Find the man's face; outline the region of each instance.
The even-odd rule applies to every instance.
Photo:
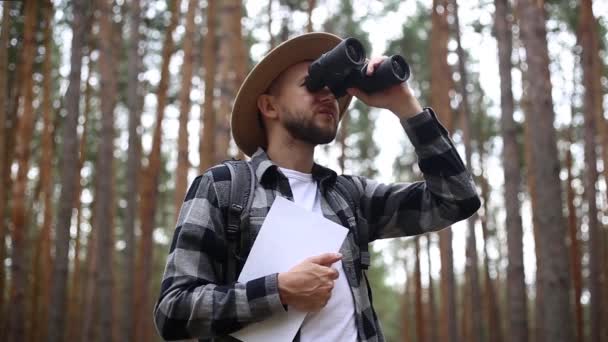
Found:
[[[338,101],[327,87],[312,94],[305,85],[305,80],[308,74],[308,67],[311,62],[302,62],[291,67],[281,74],[271,87],[270,92],[273,96],[279,112],[279,121],[293,138],[307,142],[314,145],[330,143],[336,136],[339,120],[339,108]]]

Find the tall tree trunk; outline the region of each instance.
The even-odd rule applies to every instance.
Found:
[[[530,109],[525,115],[533,135],[531,147],[532,156],[531,160],[536,184],[536,192],[532,195],[537,197],[537,202],[553,210],[538,210],[533,213],[539,225],[538,234],[543,243],[541,254],[543,269],[541,273],[543,279],[540,284],[545,307],[544,313],[543,337],[549,341],[571,341],[573,337],[569,300],[568,256],[562,252],[566,249],[565,241],[566,227],[562,211],[562,201],[559,176],[560,167],[558,158],[554,125],[554,116],[549,69],[549,62],[546,35],[544,7],[531,0],[519,0],[517,6],[522,40],[526,51],[526,62],[529,74],[527,90],[530,100]]]
[[[426,234],[427,240],[426,249],[428,265],[428,299],[428,320],[429,324],[427,324],[428,330],[427,336],[429,337],[429,342],[435,342],[439,341],[437,331],[438,324],[438,320],[436,311],[435,296],[433,280],[432,274],[431,249],[431,235]]]
[[[425,324],[423,308],[423,294],[421,278],[421,268],[420,253],[421,255],[419,237],[416,237],[414,241],[415,249],[415,267],[414,271],[415,293],[415,310],[416,332],[416,342],[425,342],[427,341]]]
[[[207,33],[203,45],[203,60],[205,76],[204,77],[205,91],[204,102],[201,109],[202,121],[201,138],[199,147],[200,159],[199,172],[202,173],[216,162],[216,150],[214,133],[216,125],[216,113],[214,107],[214,96],[216,67],[217,45],[216,28],[217,24],[216,19],[216,0],[207,0]]]
[[[507,0],[495,0],[495,27],[498,49],[499,72],[501,81],[501,124],[503,144],[504,191],[506,211],[506,221],[508,256],[507,281],[508,331],[513,340],[524,342],[528,342],[527,305],[523,257],[523,231],[520,210],[519,191],[521,185],[520,166],[520,159],[517,138],[517,129],[513,119],[514,103],[512,91],[512,81],[511,74],[512,64],[511,59],[512,49],[512,36],[511,29],[512,23],[508,20],[508,15],[511,11]]]
[[[582,0],[581,5],[578,40],[582,48],[583,83],[585,89],[583,114],[584,118],[584,145],[585,167],[584,177],[585,199],[587,203],[587,211],[589,235],[589,289],[591,297],[589,302],[590,308],[590,330],[592,342],[600,342],[603,321],[602,316],[602,281],[601,277],[602,271],[601,240],[600,225],[598,218],[596,195],[596,185],[598,176],[597,167],[596,140],[596,128],[603,124],[603,112],[596,113],[597,109],[601,110],[601,103],[598,109],[597,103],[602,102],[601,94],[600,75],[594,75],[597,69],[594,64],[599,63],[598,48],[599,42],[595,31],[596,21],[592,11],[592,0]]]
[[[307,32],[309,32],[309,33],[313,31],[312,17],[312,13],[316,5],[316,0],[307,0],[307,5],[308,3],[307,10],[307,15],[308,19],[307,24]]]
[[[576,210],[574,202],[575,198],[575,192],[573,186],[572,157],[571,146],[573,141],[572,136],[572,127],[569,127],[568,134],[570,143],[567,149],[566,154],[567,182],[567,192],[568,220],[570,259],[571,272],[574,290],[574,298],[573,302],[575,307],[576,329],[576,342],[584,342],[583,308],[581,303],[582,281],[580,247],[580,243],[577,236],[577,221]]]
[[[123,310],[121,330],[125,340],[133,341],[135,336],[134,329],[134,319],[135,303],[133,299],[134,290],[135,258],[135,226],[138,206],[139,176],[141,169],[141,138],[138,131],[141,126],[141,97],[138,85],[138,78],[142,62],[138,50],[141,35],[139,30],[141,21],[141,0],[133,0],[129,9],[130,23],[130,40],[128,50],[127,103],[129,111],[129,142],[127,162],[127,206],[125,214],[125,225],[124,229],[125,245],[123,253],[124,263]]]
[[[80,341],[85,342],[92,341],[96,341],[98,326],[94,322],[97,316],[97,303],[95,299],[96,295],[98,292],[98,285],[96,280],[96,276],[98,268],[98,230],[96,226],[96,220],[95,207],[93,207],[92,218],[92,228],[89,234],[87,244],[87,252],[85,281],[85,285],[83,289],[83,314]]]
[[[13,207],[12,218],[12,245],[10,305],[9,341],[20,341],[25,335],[26,323],[25,310],[26,306],[25,297],[25,289],[27,285],[28,268],[26,262],[27,247],[25,239],[28,235],[27,229],[28,225],[26,215],[26,198],[27,174],[29,170],[29,163],[34,125],[33,98],[33,66],[36,49],[35,35],[37,20],[37,2],[30,1],[25,3],[23,47],[21,58],[22,65],[21,69],[22,91],[21,89],[20,115],[18,121],[15,151],[15,156],[18,167],[12,190],[12,203]]]
[[[481,219],[481,223],[483,235],[484,247],[484,259],[483,268],[485,281],[484,296],[484,305],[487,317],[489,322],[488,327],[488,340],[491,341],[502,342],[503,340],[501,325],[500,311],[494,282],[490,276],[489,267],[489,259],[487,249],[489,236],[488,232],[489,210],[489,185],[483,171],[482,172],[481,183],[482,191],[484,214]],[[479,152],[480,165],[486,165],[484,158],[485,153],[481,146]],[[480,141],[480,147],[482,144]]]
[[[187,129],[191,104],[190,97],[190,92],[192,83],[193,65],[193,52],[195,23],[194,19],[197,8],[197,0],[189,0],[186,18],[186,30],[184,38],[184,48],[182,70],[182,80],[180,96],[179,130],[178,139],[178,156],[177,169],[175,181],[175,195],[174,200],[175,220],[176,222],[185,194],[187,185],[188,169],[190,165],[188,158],[188,131]]]
[[[224,160],[229,154],[229,150],[231,137],[230,128],[230,120],[232,103],[237,91],[245,76],[247,68],[247,57],[242,36],[241,21],[243,12],[241,1],[233,0],[226,0],[221,3],[220,39],[219,64],[218,69],[219,75],[218,85],[221,89],[217,116],[218,120],[216,127],[217,134],[216,137],[216,156],[217,160]]]
[[[151,337],[152,326],[149,317],[151,310],[151,299],[149,294],[150,286],[152,251],[152,237],[154,226],[158,193],[158,185],[161,163],[162,126],[167,99],[167,93],[169,81],[169,65],[174,47],[174,42],[172,36],[179,19],[180,0],[171,0],[169,10],[172,18],[166,30],[162,52],[161,76],[157,91],[156,125],[154,130],[152,146],[148,159],[148,164],[143,171],[140,196],[142,199],[140,212],[141,232],[140,244],[137,262],[137,267],[135,293],[135,341],[149,341]]]
[[[97,281],[99,286],[97,295],[98,307],[99,341],[108,341],[112,340],[113,324],[112,320],[113,308],[113,252],[114,206],[112,201],[114,190],[113,184],[114,172],[113,168],[114,136],[114,108],[116,103],[117,89],[116,61],[114,52],[112,12],[113,0],[100,0],[98,4],[99,12],[99,59],[101,114],[101,128],[99,148],[96,164],[97,173],[95,187],[96,228],[98,229],[98,246],[97,251],[98,259]]]
[[[234,77],[230,78],[232,69],[232,56],[234,52],[231,50],[233,46],[232,40],[234,40],[233,34],[230,30],[230,23],[233,19],[229,16],[234,13],[234,8],[240,8],[240,1],[232,0],[227,0],[219,2],[220,10],[220,14],[218,35],[219,51],[219,55],[217,61],[218,74],[217,85],[220,90],[216,115],[215,138],[215,146],[216,148],[214,160],[219,161],[224,159],[228,159],[228,151],[230,140],[230,104],[232,100],[232,91],[236,86],[234,81]]]
[[[431,50],[431,54],[435,56],[431,61],[431,105],[437,112],[443,125],[451,132],[453,128],[452,113],[448,96],[450,85],[449,79],[452,71],[447,63],[447,45],[449,34],[447,0],[434,0],[432,9]],[[439,232],[439,240],[441,256],[441,325],[441,341],[456,342],[459,336],[457,327],[455,289],[453,266],[452,241],[451,227]]]
[[[60,167],[61,190],[57,215],[55,246],[55,258],[53,270],[54,275],[49,328],[49,340],[56,342],[64,340],[68,266],[68,256],[72,210],[75,201],[76,187],[74,179],[78,178],[78,149],[77,128],[78,122],[81,80],[82,50],[86,40],[87,26],[85,20],[87,5],[86,1],[76,0],[72,2],[74,16],[72,24],[72,30],[71,69],[69,77],[69,84],[65,97],[67,115],[62,124],[62,147]]]
[[[31,341],[39,341],[47,336],[48,312],[50,305],[50,293],[52,258],[50,249],[53,201],[52,157],[54,144],[53,139],[54,133],[51,88],[52,80],[51,75],[52,63],[51,54],[53,7],[52,3],[48,2],[43,5],[45,23],[44,32],[44,48],[45,52],[43,66],[43,86],[42,113],[44,126],[41,139],[42,151],[40,166],[41,199],[43,210],[43,225],[39,233],[33,266],[35,278],[33,282],[32,314]]]
[[[7,232],[7,189],[5,181],[10,170],[6,165],[10,163],[7,157],[7,143],[6,134],[8,131],[6,124],[8,108],[8,76],[5,71],[0,74],[0,264],[4,265],[5,253],[6,253],[5,236]],[[0,70],[8,70],[8,52],[9,32],[12,21],[9,12],[12,5],[6,2],[3,5],[2,20],[0,36]],[[5,303],[5,282],[6,276],[4,267],[0,267],[0,322],[6,322],[4,311]],[[4,323],[0,323],[0,330],[5,330],[6,328]],[[0,341],[5,338],[4,333],[0,333]]]
[[[467,283],[469,295],[464,298],[469,302],[464,307],[470,309],[470,327],[471,331],[467,335],[467,341],[483,341],[482,316],[480,305],[475,305],[476,300],[480,297],[478,266],[478,260],[475,231],[475,223],[477,219],[477,214],[473,214],[467,221],[468,225],[468,235],[466,247],[466,265]],[[459,20],[458,5],[457,0],[453,0],[454,10],[454,28],[457,44],[458,66],[460,77],[460,92],[462,96],[461,108],[463,137],[464,138],[466,166],[470,169],[472,168],[471,157],[472,153],[471,142],[471,127],[470,118],[471,114],[470,105],[467,88],[468,80],[468,74],[465,65],[465,54],[462,47]]]
[[[268,30],[269,38],[269,51],[273,49],[276,45],[275,38],[272,32],[272,25],[273,5],[273,0],[268,0],[267,12],[268,18],[267,26]]]
[[[84,165],[87,142],[88,121],[89,113],[91,109],[91,93],[92,91],[90,81],[92,70],[92,63],[89,58],[87,79],[85,85],[85,98],[84,102],[85,106],[83,113],[84,120],[82,124],[82,133],[80,138],[78,175],[75,180],[76,186],[76,195],[74,201],[74,206],[77,210],[76,217],[76,231],[74,251],[74,265],[70,283],[70,298],[68,308],[67,341],[75,341],[79,339],[82,320],[80,309],[82,305],[83,300],[81,283],[84,278],[81,265],[81,228],[83,216],[82,213],[83,208],[81,198],[83,188],[82,187],[80,173]]]

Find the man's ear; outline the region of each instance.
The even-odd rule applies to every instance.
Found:
[[[278,117],[278,111],[276,106],[274,102],[274,96],[267,94],[263,94],[258,97],[257,104],[259,110],[262,116],[270,119],[274,119]]]

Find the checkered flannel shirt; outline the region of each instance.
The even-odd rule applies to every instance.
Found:
[[[444,127],[440,124],[432,109],[426,107],[423,112],[400,122],[414,147],[425,180],[413,183],[382,184],[359,176],[339,176],[331,170],[315,164],[312,173],[319,186],[322,212],[326,218],[340,224],[349,221],[349,233],[341,249],[343,266],[353,295],[358,341],[384,341],[381,327],[371,302],[371,289],[360,263],[359,245],[352,232],[362,220],[367,223],[369,243],[377,239],[416,235],[439,230],[472,215],[481,205],[473,181]],[[238,330],[251,323],[263,320],[285,309],[280,300],[276,273],[243,283],[223,284],[221,270],[227,256],[227,246],[224,230],[226,219],[226,202],[221,198],[229,198],[230,175],[226,167],[220,165],[210,169],[195,179],[189,189],[181,209],[171,245],[162,282],[160,296],[154,308],[154,317],[157,330],[165,340],[198,339],[210,341]],[[250,161],[255,172],[256,184],[252,206],[249,215],[250,231],[254,239],[277,195],[293,200],[288,180],[262,149],[258,149]],[[356,221],[347,203],[333,187],[336,177],[347,177],[358,187],[360,194],[360,218]]]

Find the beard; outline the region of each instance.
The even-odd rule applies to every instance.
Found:
[[[308,117],[303,113],[297,113],[287,112],[285,116],[284,126],[293,138],[315,145],[326,144],[334,140],[337,132],[337,125],[322,127],[316,124],[314,120],[315,119],[314,114],[312,117]]]

